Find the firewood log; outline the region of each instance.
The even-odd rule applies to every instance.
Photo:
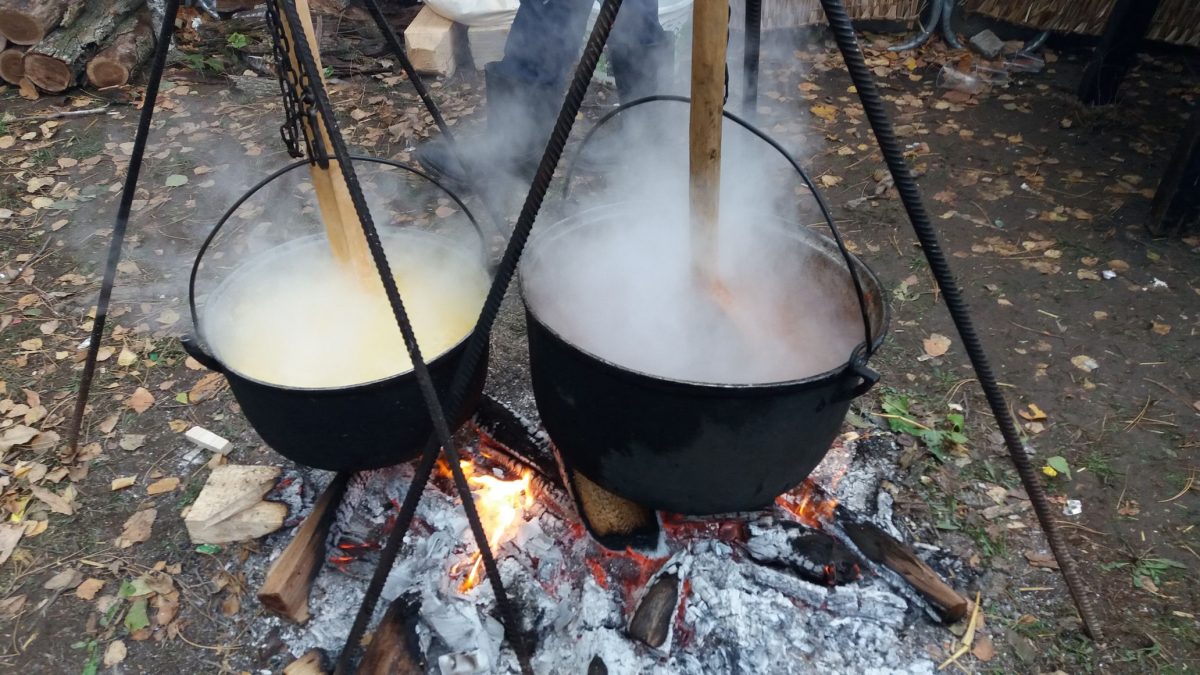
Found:
[[[19,85],[21,80],[24,76],[24,68],[23,64],[24,54],[24,48],[16,46],[12,46],[0,52],[0,79],[2,79],[10,84]]]
[[[139,65],[147,59],[154,49],[156,40],[147,11],[130,17],[117,31],[109,46],[98,53],[87,64],[86,69],[88,80],[94,87],[102,88],[125,85]]]
[[[50,34],[26,52],[24,63],[25,74],[37,87],[52,93],[61,92],[75,84],[82,70],[87,56],[95,52],[103,41],[112,35],[133,10],[143,5],[146,0],[111,0],[111,2],[90,2],[74,22]]]
[[[0,34],[0,51],[6,50],[8,44],[7,39],[3,34]]]
[[[84,0],[0,0],[0,31],[10,43],[24,45],[36,44],[60,24],[69,24],[78,14],[84,4]]]

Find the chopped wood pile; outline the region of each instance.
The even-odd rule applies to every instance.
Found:
[[[112,0],[105,2],[82,0],[0,0],[0,78],[11,84],[20,85],[26,80],[43,92],[57,93],[77,85],[85,75],[92,86],[102,88],[125,85],[153,51],[155,36],[146,0]]]

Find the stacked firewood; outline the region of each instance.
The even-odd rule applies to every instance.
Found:
[[[58,93],[76,85],[85,75],[90,85],[101,88],[123,85],[154,50],[155,33],[147,0],[0,0],[0,79],[19,86],[25,80],[45,92]]]

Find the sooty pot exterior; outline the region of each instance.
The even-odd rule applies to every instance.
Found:
[[[825,456],[849,408],[851,398],[863,384],[862,374],[849,366],[833,375],[810,381],[752,386],[721,386],[666,380],[627,370],[576,348],[527,311],[532,383],[541,421],[565,462],[610,491],[652,508],[686,514],[710,514],[755,509],[769,505],[776,497],[803,481]]]
[[[247,420],[269,446],[282,455],[302,465],[333,471],[359,471],[394,465],[417,458],[432,432],[432,425],[413,370],[382,380],[355,386],[321,389],[293,388],[269,384],[246,377],[226,367],[195,340],[186,338],[182,341],[187,352],[208,368],[224,374]],[[452,380],[466,350],[465,342],[427,363],[442,405],[447,405]],[[488,360],[486,351],[473,374],[461,415],[452,428],[461,425],[474,411],[482,395]]]

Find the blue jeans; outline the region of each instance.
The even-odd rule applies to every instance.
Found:
[[[521,0],[506,42],[504,58],[494,65],[506,78],[562,90],[578,59],[584,42],[584,32],[594,0]],[[624,0],[607,45],[619,89],[623,78],[637,77],[638,64],[646,60],[646,51],[662,42],[664,32],[658,20],[658,0]]]

